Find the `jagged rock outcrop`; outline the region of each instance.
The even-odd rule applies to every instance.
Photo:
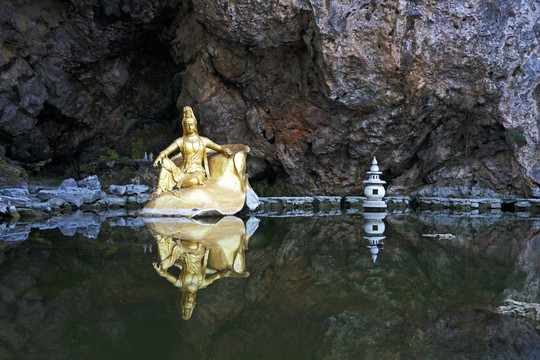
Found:
[[[58,162],[65,167],[73,160],[82,162],[96,158],[116,142],[119,150],[130,146],[131,127],[136,123],[144,127],[143,123],[159,121],[173,110],[169,94],[172,76],[182,68],[176,65],[168,55],[167,50],[156,40],[167,17],[167,11],[178,8],[179,1],[171,1],[155,6],[144,1],[128,2],[72,1],[68,2],[46,1],[34,3],[12,1],[1,5],[0,18],[3,46],[0,55],[1,76],[0,101],[2,112],[0,123],[2,143],[6,145],[7,156],[24,163],[43,164]]]
[[[73,1],[62,3],[50,0],[31,5],[13,1],[0,7],[0,24],[2,31],[0,106],[0,138],[10,158],[29,164],[64,164],[73,159],[76,165],[99,158],[109,147],[131,157],[133,141],[142,140],[147,151],[159,151],[181,133],[176,106],[191,105],[199,119],[200,132],[222,143],[245,143],[252,148],[250,174],[258,178],[283,178],[296,193],[350,194],[361,191],[360,179],[373,155],[377,156],[394,193],[422,189],[422,195],[433,195],[438,187],[445,186],[449,196],[480,196],[483,190],[539,196],[540,171],[538,133],[540,94],[539,24],[540,10],[532,1],[457,2],[450,0],[419,3],[405,0],[371,1],[340,1],[291,0],[263,3],[250,0],[130,2]]]

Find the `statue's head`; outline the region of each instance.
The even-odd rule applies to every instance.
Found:
[[[182,287],[181,306],[181,315],[183,320],[189,320],[191,317],[196,304],[196,297],[198,289],[192,289],[188,287]]]
[[[197,121],[190,106],[185,106],[183,109],[183,117],[182,122],[183,134],[186,135],[190,135],[194,133],[198,134],[197,127]]]

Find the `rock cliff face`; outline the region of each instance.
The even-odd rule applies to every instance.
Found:
[[[3,45],[0,51],[0,139],[8,157],[26,164],[56,166],[76,165],[94,160],[111,148],[130,157],[133,144],[142,140],[146,151],[158,152],[181,133],[177,107],[191,105],[199,119],[199,132],[222,143],[242,142],[252,147],[250,173],[256,179],[282,177],[296,193],[309,192],[340,194],[358,193],[372,157],[376,155],[393,192],[419,190],[421,194],[471,196],[497,192],[512,192],[522,195],[539,195],[540,171],[538,133],[540,106],[540,7],[533,1],[412,1],[284,0],[272,2],[209,0],[115,1],[83,0],[30,2],[22,0],[0,5],[0,35]]]

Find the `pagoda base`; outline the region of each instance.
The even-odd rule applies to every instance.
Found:
[[[364,209],[365,208],[377,208],[375,209],[387,208],[387,204],[383,201],[379,200],[365,200],[362,205]]]

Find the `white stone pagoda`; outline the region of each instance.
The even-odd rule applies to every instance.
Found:
[[[370,170],[366,172],[369,176],[369,179],[364,181],[366,185],[364,192],[367,199],[363,202],[363,207],[366,209],[382,209],[388,207],[383,199],[385,193],[385,189],[383,186],[386,182],[380,179],[379,176],[383,173],[379,169],[377,161],[374,156]]]

